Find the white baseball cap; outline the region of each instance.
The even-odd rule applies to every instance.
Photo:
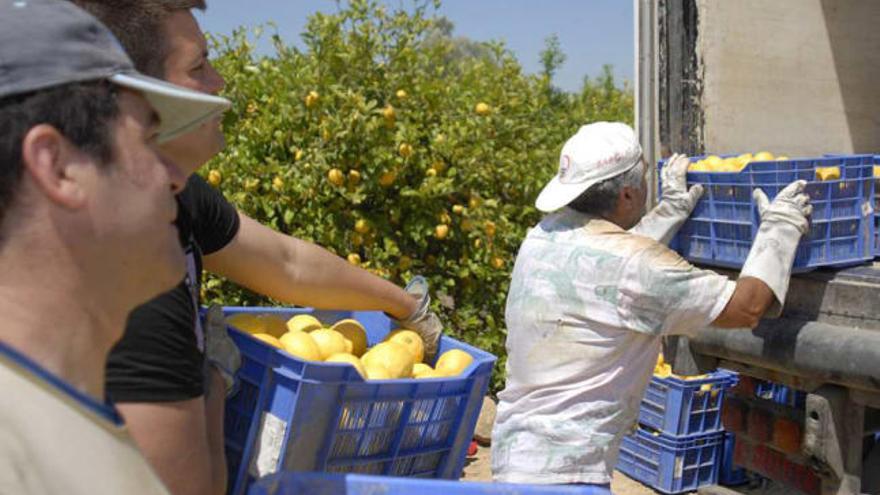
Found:
[[[632,128],[626,124],[614,122],[598,122],[583,126],[564,145],[561,152],[558,173],[544,186],[535,203],[538,209],[545,212],[554,211],[568,204],[594,185],[628,171],[640,162],[642,150]]]
[[[230,107],[230,102],[223,98],[190,90],[138,73],[123,48],[109,30],[96,19],[70,2],[57,0],[0,0],[0,98],[25,94],[69,83],[105,80],[122,87],[141,92],[159,114],[159,141],[166,141],[194,129],[204,122],[220,115]]]

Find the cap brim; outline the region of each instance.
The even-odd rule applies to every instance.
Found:
[[[569,184],[565,184],[559,181],[559,176],[557,175],[549,182],[544,187],[536,200],[535,205],[538,210],[545,212],[551,212],[559,209],[568,204],[593,185],[600,181],[587,181],[579,183]]]
[[[159,142],[165,142],[195,129],[200,125],[209,120],[223,114],[231,105],[229,101],[224,98],[191,90],[157,79],[135,73],[115,74],[109,78],[113,83],[126,88],[142,92],[154,108],[160,117],[159,133]]]

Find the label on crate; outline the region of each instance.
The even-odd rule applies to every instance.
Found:
[[[287,423],[278,417],[267,412],[263,414],[263,419],[257,441],[256,450],[250,469],[250,474],[257,478],[277,472],[285,435],[287,427]]]
[[[674,462],[674,470],[673,479],[680,479],[683,475],[683,466],[684,458],[681,456],[676,456]]]
[[[869,201],[865,201],[862,205],[862,215],[866,217],[872,215],[874,211],[872,206],[870,202]]]

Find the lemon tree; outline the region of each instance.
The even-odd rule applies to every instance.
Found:
[[[532,204],[541,187],[555,173],[561,144],[583,124],[597,120],[633,121],[632,91],[616,86],[609,70],[597,80],[585,80],[582,91],[567,94],[552,87],[552,72],[526,75],[516,58],[500,43],[474,43],[479,49],[462,50],[461,40],[437,30],[446,20],[435,17],[439,2],[414,4],[393,12],[373,1],[351,0],[332,14],[317,13],[309,18],[303,37],[304,49],[296,49],[274,35],[274,55],[255,55],[252,33],[242,28],[230,36],[213,38],[217,68],[227,80],[226,94],[235,104],[224,120],[228,147],[204,169],[205,176],[243,212],[281,232],[312,241],[383,277],[402,285],[417,273],[428,277],[435,295],[434,308],[447,324],[447,333],[504,358],[504,304],[515,254],[528,228],[541,218]],[[206,299],[224,304],[267,304],[257,296],[219,278],[209,278],[204,285]],[[503,375],[496,373],[494,387],[503,383]]]

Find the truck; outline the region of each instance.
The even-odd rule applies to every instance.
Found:
[[[853,0],[634,0],[636,55],[636,127],[647,160],[655,162],[674,151],[690,155],[739,153],[766,150],[794,157],[833,154],[880,154],[880,29],[880,2]],[[722,367],[740,373],[740,394],[730,394],[724,409],[725,425],[738,431],[735,461],[793,493],[824,494],[880,493],[880,265],[870,264],[838,269],[821,269],[793,276],[782,316],[762,321],[753,331],[706,328],[693,338],[668,338],[663,351],[676,373],[695,374]],[[765,381],[798,398],[765,401],[752,392]],[[736,271],[719,270],[734,278]]]

